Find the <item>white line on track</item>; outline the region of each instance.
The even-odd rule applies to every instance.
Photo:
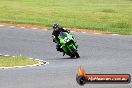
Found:
[[[11,57],[15,57],[17,56],[13,56]]]
[[[97,35],[100,34],[102,33],[100,33],[93,33]]]
[[[14,28],[17,26],[10,26],[8,27]]]
[[[118,34],[110,34],[113,35],[120,35]]]
[[[69,31],[72,32],[76,32],[74,31]]]
[[[7,67],[0,67],[0,69],[4,69],[17,68],[29,67],[38,66],[45,65],[49,64],[49,62],[42,60],[33,58],[29,58],[29,59],[33,59],[39,62],[38,63],[38,64],[29,65],[23,66],[19,66]],[[0,56],[11,56],[9,55],[4,55],[0,54]],[[17,56],[13,56],[11,57],[15,57]]]
[[[3,55],[6,57],[11,56],[9,55]]]
[[[0,25],[0,27],[3,27],[5,25]]]
[[[117,35],[121,35],[119,34],[112,34],[110,35],[116,36]],[[92,33],[96,35],[102,34],[100,33]],[[8,27],[14,28],[17,26],[10,26]],[[41,29],[44,31],[49,31],[46,29]],[[19,28],[26,29],[25,27],[21,27]],[[4,25],[0,25],[0,27],[6,26]],[[39,29],[37,28],[30,28],[33,29]],[[77,32],[75,31],[69,31],[72,32]],[[88,33],[86,32],[80,32],[83,33]]]
[[[49,31],[46,29],[40,29],[43,31]]]
[[[34,29],[39,29],[37,28],[31,28]]]
[[[85,33],[87,32],[83,32],[81,33]]]
[[[19,27],[23,29],[26,27]]]

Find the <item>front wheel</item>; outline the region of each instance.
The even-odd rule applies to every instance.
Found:
[[[80,58],[80,56],[76,50],[74,53],[76,57],[76,58]]]
[[[73,54],[77,57],[75,58],[80,58],[80,56],[76,49],[72,46],[72,48]]]

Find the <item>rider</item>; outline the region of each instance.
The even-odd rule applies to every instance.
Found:
[[[53,42],[57,43],[56,46],[57,51],[63,52],[63,49],[59,48],[62,46],[60,46],[60,42],[58,37],[61,31],[64,32],[65,32],[69,33],[70,31],[65,29],[58,24],[54,23],[56,24],[53,24],[53,33],[52,34]]]

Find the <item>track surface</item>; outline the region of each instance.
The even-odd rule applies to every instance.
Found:
[[[20,68],[12,69],[0,69],[0,88],[132,88],[132,83],[128,84],[91,84],[85,85],[82,87],[77,84],[75,78],[76,74],[76,70],[79,65],[81,65],[86,69],[87,73],[127,73],[131,75],[132,75],[132,36],[114,35],[107,35],[101,34],[97,35],[93,34],[73,33],[72,33],[77,41],[79,45],[79,51],[81,58],[79,59],[71,59],[67,56],[62,57],[62,53],[56,52],[55,45],[52,41],[51,36],[52,31],[48,31],[34,30],[17,28],[5,27],[0,27],[0,53],[3,54],[18,55],[22,55],[36,58],[40,58],[49,62],[49,64],[45,66],[35,67]]]

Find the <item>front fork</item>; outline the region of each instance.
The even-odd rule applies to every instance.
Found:
[[[77,42],[75,41],[74,40],[74,44],[77,50],[78,47]]]

